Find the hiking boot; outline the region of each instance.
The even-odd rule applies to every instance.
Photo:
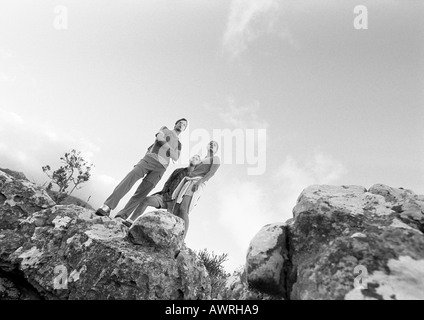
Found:
[[[122,223],[129,228],[131,228],[132,224],[132,223],[126,220],[122,220]]]
[[[101,208],[99,208],[95,213],[96,215],[101,216],[107,216],[108,218],[110,211],[108,212],[104,210]]]
[[[122,222],[120,223],[124,224],[126,227],[130,228],[132,225],[133,224],[129,221],[125,219],[120,216],[119,217],[118,215],[113,218],[118,219]]]

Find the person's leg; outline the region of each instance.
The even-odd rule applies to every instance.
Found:
[[[171,200],[173,201],[166,202],[167,207],[167,211],[170,213],[174,214],[175,215],[179,215],[177,214],[179,207],[180,203],[176,203],[176,200]]]
[[[143,214],[147,207],[151,206],[156,208],[161,207],[161,203],[160,199],[156,196],[149,196],[142,200],[141,202],[134,211],[127,219],[129,222],[133,223],[137,218]]]
[[[179,217],[183,219],[185,224],[184,223],[185,229],[184,238],[185,240],[188,231],[189,223],[189,216],[188,218],[189,212],[189,208],[192,196],[184,196],[180,206],[177,212]]]
[[[142,178],[148,171],[145,164],[145,161],[142,160],[136,165],[134,167],[118,185],[104,203],[106,205],[112,210],[115,209],[119,202],[138,180]]]
[[[146,197],[153,189],[155,186],[149,181],[144,178],[134,194],[130,199],[123,209],[119,211],[115,217],[120,217],[124,219],[127,219],[130,215],[141,203]]]
[[[149,170],[144,178],[142,182],[134,194],[126,205],[115,217],[126,219],[147,196],[154,188],[160,180],[164,173],[166,169],[159,162],[155,161],[150,163]]]

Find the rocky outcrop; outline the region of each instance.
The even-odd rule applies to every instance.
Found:
[[[21,179],[17,179],[7,174],[3,171],[0,171],[0,229],[5,230],[5,229],[14,230],[18,227],[20,220],[24,219],[35,212],[55,205],[55,203],[48,195],[44,189],[26,180]]]
[[[250,252],[258,252],[254,258],[250,257],[246,262],[247,278],[250,285],[267,292],[260,283],[270,283],[269,288],[281,287],[285,299],[424,299],[424,196],[415,194],[414,191],[377,184],[368,189],[358,186],[339,186],[317,185],[306,188],[301,194],[293,211],[294,218],[281,225],[286,242],[281,249],[276,241],[270,241],[268,248],[262,244],[258,250],[257,239],[267,237],[265,228],[252,240]],[[284,280],[273,277],[268,269],[270,259],[279,250],[288,254],[273,259],[283,261],[281,276]],[[279,273],[281,262],[274,267],[275,274]]]
[[[94,215],[94,211],[74,205],[56,205],[43,190],[26,181],[17,180],[10,176],[0,172],[0,192],[3,196],[0,206],[0,299],[172,299],[209,299],[211,290],[209,277],[203,264],[192,250],[186,248],[180,236],[165,238],[174,232],[178,235],[182,225],[182,220],[163,211],[159,211],[149,214],[150,219],[147,227],[134,226],[131,241],[126,227],[117,220]],[[170,229],[171,220],[176,231]]]
[[[87,202],[77,197],[71,195],[67,195],[64,193],[60,193],[56,191],[52,190],[46,190],[48,194],[57,204],[66,205],[73,204],[89,209],[94,210],[94,208]],[[54,200],[59,198],[59,201]]]
[[[184,223],[182,219],[172,214],[162,211],[156,211],[152,212],[149,212],[141,216],[131,227],[128,233],[128,237],[131,242],[135,244],[150,244],[163,251],[167,251],[173,254],[178,253],[184,239]],[[158,230],[158,226],[160,226],[160,230]]]
[[[0,168],[0,171],[2,171],[10,176],[11,176],[16,179],[24,180],[29,181],[25,175],[25,174],[21,172],[15,171],[5,168]]]
[[[275,223],[264,226],[256,235],[252,240],[249,246],[246,259],[246,271],[248,283],[253,287],[265,293],[276,295],[284,295],[286,286],[283,267],[284,261],[287,261],[288,253],[286,242],[286,235],[284,225],[280,223]]]
[[[218,295],[217,299],[220,300],[280,300],[282,299],[281,295],[270,295],[262,292],[254,288],[248,284],[247,279],[247,274],[246,270],[242,267],[234,271],[226,280],[225,286],[221,289]]]

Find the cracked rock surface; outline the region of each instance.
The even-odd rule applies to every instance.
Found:
[[[94,211],[74,205],[56,205],[42,188],[36,186],[30,182],[14,178],[0,170],[0,299],[194,299],[210,299],[210,279],[204,266],[193,251],[184,245],[182,234],[178,230],[183,231],[182,220],[163,211],[156,211],[148,215],[146,236],[141,236],[140,226],[134,228],[138,241],[133,242],[129,241],[127,228],[117,220],[94,215]]]
[[[285,241],[257,241],[269,237],[269,227],[263,227],[251,242],[245,268],[250,286],[264,292],[269,292],[280,286],[285,299],[301,300],[308,299],[424,299],[424,196],[402,188],[394,188],[377,183],[368,190],[360,186],[344,186],[314,185],[307,188],[301,193],[293,210],[293,219],[281,224],[281,233],[285,233]],[[281,263],[272,265],[269,261],[283,261],[281,273]],[[282,253],[280,257],[275,257],[276,252]],[[272,274],[282,275],[280,279]],[[263,283],[268,283],[264,291]]]

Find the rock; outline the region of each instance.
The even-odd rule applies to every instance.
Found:
[[[377,271],[368,277],[364,279],[364,283],[356,287],[345,295],[345,300],[373,300],[377,299],[390,300],[424,300],[424,260],[416,260],[408,256],[401,256],[397,259],[390,259],[387,264],[389,272]]]
[[[283,268],[281,275],[285,282],[285,299],[301,300],[312,299],[424,299],[424,196],[415,194],[412,190],[376,184],[367,191],[363,186],[342,186],[314,185],[307,188],[301,193],[293,210],[294,218],[284,224],[286,236],[285,246],[288,251],[287,268]],[[261,259],[263,253],[258,251],[248,259]],[[280,272],[278,264],[274,270]],[[261,276],[266,278],[266,272]]]
[[[20,300],[20,291],[15,285],[15,284],[6,278],[4,278],[0,277],[0,300]]]
[[[385,198],[386,202],[392,203],[394,205],[398,205],[402,203],[407,199],[410,198],[414,198],[418,196],[411,190],[409,190],[401,188],[392,188],[392,187],[381,184],[374,184],[369,190],[370,193],[374,194],[381,195]]]
[[[391,204],[391,209],[399,213],[400,215],[400,219],[408,224],[408,225],[413,226],[418,229],[422,232],[424,232],[424,195],[417,195],[411,190],[400,188],[393,188],[380,184],[376,184],[371,187],[369,191],[371,193],[383,196],[387,203]]]
[[[228,277],[224,287],[218,295],[218,300],[282,300],[281,295],[270,295],[262,292],[250,286],[247,281],[247,276],[245,268],[241,267],[234,271],[232,275]]]
[[[16,179],[0,170],[0,229],[9,229],[13,230],[17,228],[20,220],[27,218],[30,215],[35,212],[55,205],[55,202],[50,198],[45,190],[28,181]]]
[[[180,218],[166,211],[158,210],[157,211],[149,212],[141,216],[139,220],[134,223],[129,230],[128,235],[129,240],[133,243],[147,246],[151,246],[174,253],[181,248],[184,240],[184,221]]]
[[[274,295],[285,294],[285,278],[283,274],[284,263],[288,261],[288,252],[286,248],[286,237],[285,226],[280,223],[275,223],[264,226],[255,236],[250,243],[247,254],[246,263],[247,281],[250,286],[265,293]]]
[[[0,167],[0,171],[2,171],[7,174],[18,180],[22,180],[29,181],[26,177],[24,173],[16,171],[11,170],[6,168],[5,169],[1,168]]]
[[[417,226],[417,224],[403,218],[401,210],[394,210],[394,206],[403,206],[412,201],[418,201],[413,193],[381,186],[370,188],[370,192],[366,192],[365,188],[354,186],[311,186],[303,191],[294,210],[295,218],[294,222],[289,228],[291,257],[293,268],[287,278],[292,287],[290,299],[342,299],[360,296],[351,293],[355,288],[355,280],[367,278],[368,289],[359,291],[363,298],[386,298],[393,299],[400,298],[394,285],[388,283],[404,282],[400,286],[409,287],[406,291],[415,292],[418,284],[424,293],[424,286],[419,284],[420,273],[413,270],[424,261],[424,235]],[[409,261],[410,268],[400,269],[395,261],[404,261]],[[417,210],[413,213],[418,217],[423,216],[423,211]],[[409,278],[415,278],[417,282],[411,282]],[[358,271],[362,269],[367,277]],[[394,274],[395,268],[399,275]],[[384,190],[391,190],[387,194]]]
[[[179,253],[176,258],[178,271],[182,276],[178,282],[180,287],[179,292],[180,294],[179,299],[211,299],[211,283],[209,275],[202,261],[199,259],[194,251],[184,245],[181,248]],[[186,292],[191,293],[191,295],[187,295]]]
[[[22,278],[17,275],[11,274],[7,274],[0,270],[0,300],[39,300],[42,298],[31,285]]]
[[[363,214],[365,210],[372,207],[373,210],[378,210],[380,214],[386,214],[391,212],[390,206],[386,208],[386,203],[384,197],[367,193],[365,188],[360,186],[342,186],[320,185],[313,185],[303,191],[298,198],[296,206],[293,209],[293,214],[295,218],[301,213],[308,212],[319,212],[325,214],[330,214],[333,212],[344,212],[352,214]]]
[[[87,202],[76,197],[75,196],[62,194],[56,191],[52,190],[46,190],[48,194],[57,204],[66,205],[73,204],[89,209],[94,210],[94,208],[89,204]],[[55,199],[59,199],[61,201],[56,201]]]
[[[7,221],[11,220],[10,216],[14,213],[20,217],[14,220],[15,229],[11,229],[11,224],[1,224],[0,232],[0,277],[7,280],[9,298],[20,293],[12,288],[18,288],[15,279],[27,283],[42,299],[162,299],[166,300],[177,299],[209,299],[211,290],[209,277],[203,264],[191,250],[182,245],[178,258],[152,243],[135,244],[129,241],[127,235],[128,229],[117,220],[94,215],[94,211],[74,205],[56,205],[36,211],[40,206],[36,197],[28,196],[21,199],[18,204],[22,210],[11,212],[11,202],[0,204],[0,221],[4,221],[4,216],[8,215]],[[14,194],[32,194],[32,190],[39,190],[34,186],[22,184],[11,177],[0,175],[1,191],[8,198]],[[150,232],[154,234],[154,227],[152,222]],[[166,229],[157,225],[156,231]]]

